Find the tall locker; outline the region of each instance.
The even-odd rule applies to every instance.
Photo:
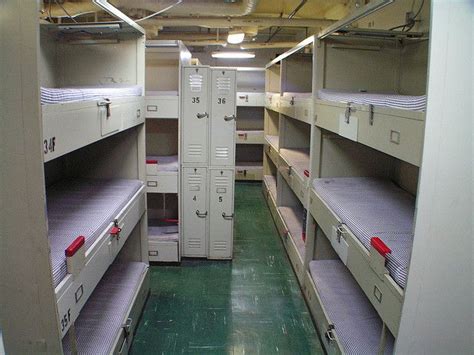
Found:
[[[191,66],[183,68],[182,83],[182,98],[181,102],[182,114],[182,136],[182,163],[208,164],[208,135],[209,107],[209,67],[203,66]]]
[[[210,130],[210,166],[235,166],[235,140],[236,118],[236,71],[234,70],[211,68],[211,107]]]
[[[181,199],[181,205],[183,209],[182,220],[182,226],[183,246],[182,255],[186,257],[207,257],[207,245],[206,240],[207,232],[208,208],[207,193],[208,195],[207,182],[207,168],[203,167],[199,168],[194,168],[191,167],[182,169],[182,179],[183,179]]]
[[[232,257],[233,235],[234,204],[234,169],[210,169],[209,200],[209,259],[229,259]]]

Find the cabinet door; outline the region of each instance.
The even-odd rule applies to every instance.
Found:
[[[183,212],[181,218],[183,249],[183,256],[190,257],[207,257],[206,234],[208,217],[207,202],[207,168],[183,168],[182,200]]]
[[[235,121],[236,117],[236,74],[235,70],[211,69],[212,74],[211,105],[211,122],[210,137],[211,147],[210,166],[233,166],[235,163],[235,133],[236,125]]]
[[[208,83],[209,79],[209,67],[185,67],[183,70],[182,81],[182,114],[181,114],[183,149],[183,163],[208,163],[208,132],[209,110],[209,87]]]
[[[209,239],[209,259],[228,259],[232,258],[233,238],[234,201],[234,169],[212,169],[210,172],[210,190],[209,194],[210,202]]]

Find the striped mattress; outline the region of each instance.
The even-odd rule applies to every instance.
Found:
[[[352,232],[369,251],[371,237],[378,236],[391,249],[391,253],[387,255],[387,261],[386,266],[391,276],[401,288],[405,288],[407,280],[409,262],[411,254],[413,239],[413,224],[415,209],[415,198],[411,195],[398,187],[390,181],[376,178],[360,177],[352,178],[332,178],[314,179],[313,184],[315,191],[328,205],[340,219]]]
[[[378,93],[358,92],[341,90],[323,89],[318,91],[318,97],[323,100],[346,103],[351,103],[367,105],[381,106],[414,111],[425,111],[426,107],[426,95],[417,96],[382,93]]]
[[[107,98],[127,97],[136,96],[142,96],[142,86],[124,86],[122,87],[79,87],[57,88],[47,88],[41,87],[41,105],[49,104],[53,104],[73,102],[95,100],[99,100]]]
[[[177,172],[179,169],[179,164],[178,155],[174,155],[170,156],[148,156],[146,157],[147,161],[157,161],[157,171]]]
[[[330,320],[334,325],[337,336],[346,354],[377,354],[382,330],[382,321],[364,293],[343,263],[338,260],[314,260],[309,263],[309,270],[325,310]],[[387,338],[384,354],[392,354],[393,350],[394,338],[387,330]]]
[[[148,239],[151,241],[160,241],[179,242],[179,229],[178,225],[158,226],[154,226],[148,225]]]
[[[143,185],[142,181],[121,179],[105,180],[81,179],[59,182],[47,188],[47,196],[48,234],[50,244],[54,286],[56,287],[67,274],[65,250],[78,236],[84,236],[86,249],[90,247],[123,208]]]
[[[140,262],[129,262],[127,263],[114,263],[107,271],[81,311],[79,316],[75,322],[75,328],[78,354],[107,354],[111,353],[113,347],[117,336],[126,320],[125,317],[132,302],[143,275],[149,267],[145,264]],[[63,339],[63,350],[66,355],[72,353],[68,334]]]

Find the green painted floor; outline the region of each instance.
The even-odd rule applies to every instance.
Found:
[[[135,336],[131,351],[132,354],[316,354],[323,352],[308,310],[262,194],[260,183],[238,183],[236,187],[235,213],[234,257],[233,262],[186,259],[178,266],[151,266],[151,292]]]

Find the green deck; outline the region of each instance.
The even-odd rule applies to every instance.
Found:
[[[236,183],[235,214],[234,258],[233,262],[184,259],[180,266],[151,266],[151,293],[140,322],[131,350],[132,354],[312,354],[323,353],[318,337],[296,279],[261,192],[261,185],[253,183]]]

